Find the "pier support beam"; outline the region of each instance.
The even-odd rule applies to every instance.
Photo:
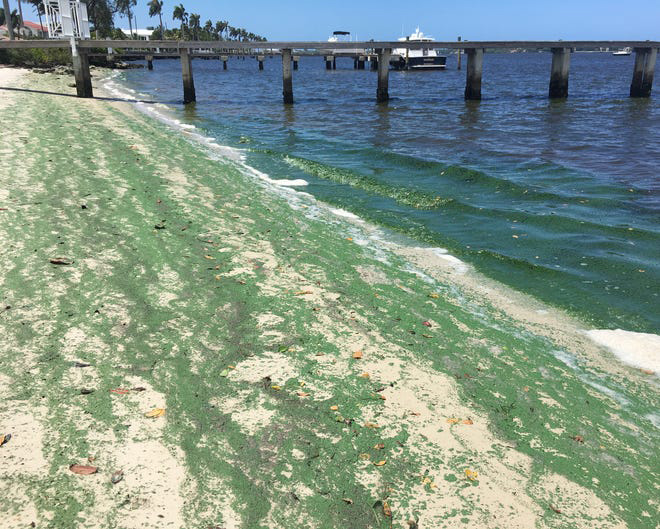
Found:
[[[461,70],[462,54],[462,50],[459,48],[457,51],[457,70]],[[460,42],[461,42],[462,38],[461,36],[458,36],[457,41]]]
[[[149,55],[145,57],[145,58],[147,62],[147,69],[150,71],[154,70],[153,69],[153,56]]]
[[[88,53],[86,49],[81,49],[77,47],[73,38],[71,42],[72,50],[72,60],[76,87],[77,97],[82,98],[93,98],[93,92],[89,64]]]
[[[227,68],[228,56],[221,56],[220,59],[222,60],[223,64],[223,70],[227,70]]]
[[[370,59],[370,68],[372,71],[376,71],[378,68],[378,61],[376,57],[375,56],[371,56]]]
[[[333,57],[331,56],[326,56],[325,59],[326,70],[332,70]]]
[[[635,48],[635,62],[632,81],[630,89],[630,97],[650,97],[652,89],[656,59],[658,50],[655,48]]]
[[[376,98],[378,103],[388,102],[389,98],[389,93],[388,89],[389,81],[389,68],[391,49],[386,48],[376,50],[378,55],[378,79],[377,94]]]
[[[483,48],[466,49],[467,61],[467,68],[465,94],[465,100],[481,100],[481,92],[484,50]]]
[[[294,101],[293,96],[292,68],[291,69],[292,57],[292,49],[282,49],[282,62],[283,84],[283,100],[284,104],[293,104]]]
[[[192,67],[192,60],[190,52],[187,48],[182,48],[180,51],[180,57],[182,70],[183,86],[184,95],[183,102],[186,104],[196,101],[196,97]]]
[[[357,60],[357,69],[360,70],[364,70],[365,68],[365,57],[363,56],[359,56]]]
[[[264,69],[264,63],[263,65],[264,57],[265,56],[258,56],[257,58],[259,66],[259,69],[260,71]]]
[[[300,57],[298,56],[293,56],[293,70],[298,70],[299,65],[299,61]]]
[[[568,98],[569,74],[570,58],[571,48],[552,48],[552,61],[551,74],[549,86],[549,98]]]

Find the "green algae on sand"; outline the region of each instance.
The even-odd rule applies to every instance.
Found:
[[[0,240],[6,253],[0,265],[1,305],[12,308],[0,314],[0,430],[13,432],[12,442],[1,449],[6,497],[3,514],[16,528],[34,521],[47,527],[374,527],[457,527],[654,527],[657,516],[657,430],[650,420],[658,406],[657,386],[633,370],[609,372],[544,334],[540,334],[446,280],[431,278],[385,246],[362,245],[367,229],[337,218],[308,199],[292,192],[275,193],[228,162],[215,160],[183,136],[117,102],[86,101],[50,94],[11,92],[0,104],[17,116],[12,130],[3,132],[2,159],[16,171],[0,176]],[[50,92],[70,93],[65,79],[41,76],[38,83]],[[72,476],[67,467],[91,459],[99,471],[92,476]],[[55,266],[48,259],[62,255],[74,261],[70,266]],[[143,415],[156,407],[168,411],[152,420]],[[28,74],[19,82],[28,87],[38,77]],[[122,482],[111,484],[111,475],[124,472]],[[139,387],[145,391],[110,391]]]

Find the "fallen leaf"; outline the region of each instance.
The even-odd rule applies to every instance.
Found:
[[[215,260],[215,258],[214,257],[209,255],[205,255],[205,257],[204,255],[205,259],[211,260]]]
[[[338,411],[338,409],[339,409],[337,405],[332,405],[331,407],[330,405],[330,410],[334,411]]]
[[[297,395],[301,397],[307,397],[311,394],[304,392],[300,391],[302,392],[297,392]]]
[[[462,421],[462,424],[467,425],[472,425],[473,423],[474,422],[470,419],[466,419]]]
[[[119,388],[115,389],[108,390],[112,393],[121,394],[119,395],[129,394],[130,392],[130,390]]]
[[[278,385],[273,385],[272,384],[271,389],[278,391],[281,390],[281,387]]]
[[[53,258],[49,259],[49,263],[56,265],[63,265],[65,266],[73,264],[74,261],[72,259],[57,257],[59,258]]]
[[[342,502],[343,501],[348,504],[352,504],[354,503],[352,499],[348,498],[342,498]]]
[[[362,460],[369,460],[371,456],[367,453],[362,453],[357,457]]]
[[[579,435],[576,435],[572,437],[572,441],[573,440],[580,443],[584,443],[584,439],[583,436]]]
[[[354,239],[351,237],[347,237],[346,240],[351,241]]]
[[[382,461],[374,462],[374,466],[382,466],[386,464],[386,460],[380,460]]]
[[[440,297],[439,294],[435,293],[432,293],[428,294],[428,297],[434,299],[438,299]]]
[[[163,416],[165,413],[165,409],[159,408],[154,408],[154,409],[146,413],[145,412],[145,417],[150,418],[157,418]]]
[[[361,359],[363,355],[362,351],[355,351],[352,356],[354,360],[355,359]]]
[[[472,470],[468,468],[469,469],[465,469],[465,473],[467,478],[471,481],[475,481],[478,477],[478,472],[476,471],[472,471]]]
[[[360,375],[359,376],[363,378],[368,378],[370,377],[369,373],[365,372]]]
[[[6,434],[0,435],[0,447],[9,442],[12,436],[9,432],[8,434]]]
[[[383,503],[383,513],[386,517],[391,518],[392,516],[392,512],[390,507],[387,501],[386,501],[384,502]]]
[[[116,484],[122,481],[124,476],[124,472],[120,470],[113,473],[110,480],[112,484]]]
[[[365,422],[364,426],[367,428],[369,428],[376,429],[381,427],[377,424],[369,422]]]
[[[560,514],[562,513],[562,511],[551,504],[550,503],[549,508],[555,512],[555,513]]]
[[[69,466],[69,470],[75,474],[80,475],[88,475],[95,474],[98,470],[98,468],[93,466],[73,464]]]
[[[375,445],[374,446],[373,448],[377,450],[381,450],[385,448],[385,444],[383,443],[379,443]]]
[[[459,422],[459,419],[455,418],[449,418],[445,421],[450,424],[455,424]]]
[[[430,322],[426,321],[425,322],[424,320],[423,325],[427,327],[431,327],[433,325]]]
[[[299,291],[294,294],[294,295],[298,296],[302,295],[306,295],[313,294],[313,291],[309,290],[305,290],[303,291]]]

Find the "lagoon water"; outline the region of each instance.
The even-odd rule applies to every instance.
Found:
[[[323,201],[433,247],[441,247],[491,277],[570,313],[593,327],[660,334],[660,105],[658,97],[630,100],[628,93],[634,58],[601,53],[573,53],[571,60],[570,97],[564,101],[547,100],[550,53],[486,54],[482,102],[463,101],[465,71],[456,71],[456,56],[449,57],[446,72],[390,72],[390,103],[382,106],[375,103],[376,73],[353,70],[352,59],[338,59],[336,71],[326,71],[321,57],[304,57],[294,75],[294,107],[281,104],[281,63],[278,57],[265,60],[265,71],[258,71],[256,59],[230,60],[227,72],[218,60],[196,60],[193,65],[198,102],[183,108],[180,67],[178,60],[156,60],[154,71],[128,70],[119,75],[125,84],[147,99],[168,105],[170,114],[224,145],[242,149],[247,163],[273,180],[286,180]]]

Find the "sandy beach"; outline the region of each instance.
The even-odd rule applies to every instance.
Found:
[[[234,164],[134,108],[134,103],[106,97],[95,71],[96,100],[75,99],[72,77],[0,68],[0,109],[11,118],[2,131],[0,186],[0,353],[0,433],[12,436],[0,449],[0,477],[4,485],[0,517],[5,528],[386,528],[651,528],[657,526],[657,430],[638,421],[640,413],[657,422],[658,378],[653,372],[617,362],[612,354],[588,338],[576,324],[514,293],[505,300],[458,261],[385,242],[373,251],[368,224],[338,216],[308,196],[249,177]],[[599,376],[624,386],[633,397],[599,389]],[[89,476],[73,473],[75,464],[95,468]]]

